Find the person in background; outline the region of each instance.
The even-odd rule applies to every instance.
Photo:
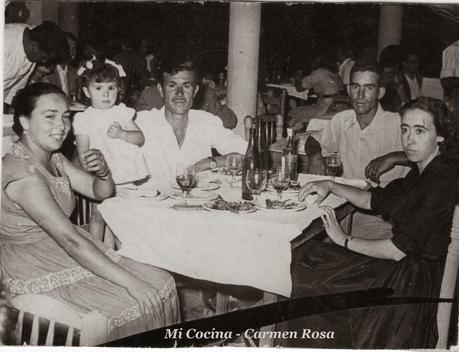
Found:
[[[26,85],[39,82],[46,83],[51,83],[51,74],[55,71],[56,65],[54,64],[39,64],[35,66],[34,70],[31,75],[30,75]]]
[[[294,252],[292,261],[293,297],[321,295],[374,288],[389,288],[394,290],[392,297],[413,297],[438,298],[449,244],[453,213],[459,196],[458,167],[458,139],[457,126],[449,125],[446,106],[440,101],[432,98],[421,98],[404,109],[400,125],[403,148],[414,168],[404,177],[394,180],[384,188],[377,187],[368,191],[326,180],[306,184],[300,192],[299,199],[303,200],[310,194],[317,193],[319,204],[330,192],[344,198],[359,208],[370,209],[384,216],[391,225],[392,239],[369,240],[347,236],[338,223],[334,210],[326,206],[319,207],[326,232],[333,243],[310,240]],[[331,347],[369,349],[415,349],[434,348],[438,339],[436,321],[438,302],[375,306],[344,310],[288,322],[286,331],[301,330],[306,327],[319,331],[336,331],[334,338],[327,341],[314,341],[306,339],[288,340],[284,343],[291,347]]]
[[[402,64],[402,69],[400,82],[402,91],[400,95],[402,99],[403,105],[411,101],[418,99],[421,95],[422,82],[423,78],[419,70],[420,62],[418,54],[413,51],[406,49],[404,53]]]
[[[350,83],[350,74],[353,64],[354,66],[355,60],[351,58],[353,57],[352,52],[349,48],[339,47],[336,54],[337,60],[338,70],[338,74],[345,88],[347,89]]]
[[[380,99],[380,103],[385,111],[395,112],[399,112],[401,108],[404,103],[401,96],[400,91],[405,98],[405,102],[407,96],[401,88],[400,79],[400,71],[401,63],[395,61],[389,58],[387,58],[379,62],[379,66],[381,71],[380,82],[381,86],[385,87],[385,92],[384,96]]]
[[[79,77],[77,73],[76,67],[73,66],[77,59],[77,39],[73,34],[69,32],[65,32],[68,43],[70,49],[69,54],[69,59],[62,63],[57,64],[55,70],[51,73],[49,78],[49,82],[61,88],[72,101],[76,101],[76,98],[78,94],[77,90],[79,90],[80,86]]]
[[[85,160],[85,155],[89,149],[97,149],[101,151],[111,170],[116,187],[122,187],[144,179],[149,175],[143,156],[139,148],[144,142],[144,136],[134,121],[135,115],[134,109],[126,107],[123,103],[117,104],[120,81],[123,72],[113,64],[95,60],[88,64],[89,68],[84,71],[82,75],[83,92],[91,100],[91,106],[84,111],[75,114],[73,124],[79,160],[83,170],[88,171],[88,166]],[[102,240],[114,249],[115,240],[113,235],[105,223],[95,205],[91,214],[91,220],[89,226],[89,232],[99,240]]]
[[[288,126],[297,130],[302,130],[312,118],[316,118],[325,114],[329,108],[332,102],[334,97],[344,90],[344,87],[339,76],[336,72],[336,65],[330,60],[324,57],[320,57],[317,62],[317,68],[312,71],[311,74],[305,77],[300,81],[296,80],[295,84],[297,91],[303,91],[307,89],[312,89],[317,96],[317,102],[314,104],[298,106],[297,108],[291,109],[288,113],[289,118],[287,121]]]
[[[4,28],[4,42],[3,47],[4,55],[3,68],[4,66],[3,77],[4,103],[11,105],[13,99],[17,91],[25,87],[37,63],[38,65],[45,66],[66,61],[69,54],[69,48],[67,40],[63,31],[55,23],[48,21],[44,21],[41,25],[35,26],[19,23],[6,24]]]
[[[15,100],[13,129],[21,138],[4,157],[2,163],[1,192],[0,241],[1,251],[0,266],[3,281],[11,295],[36,294],[49,296],[63,302],[82,315],[96,310],[108,320],[104,325],[110,340],[178,323],[179,319],[178,300],[174,279],[164,271],[119,255],[81,228],[71,223],[69,218],[75,206],[74,191],[99,201],[114,196],[115,188],[111,173],[102,153],[95,149],[88,149],[83,157],[87,172],[76,167],[58,152],[71,127],[70,112],[66,95],[56,86],[44,83],[34,83],[21,90]]]
[[[125,83],[125,91],[124,102],[129,106],[134,106],[139,94],[145,87],[147,79],[146,62],[144,56],[139,52],[138,47],[139,43],[135,40],[128,38],[126,38],[121,40],[121,52],[117,54],[113,57],[113,61],[122,66],[126,74]]]
[[[455,88],[459,88],[459,39],[450,45],[446,48],[444,50],[442,54],[442,68],[440,73],[441,83],[443,87],[444,91],[445,98],[448,99],[451,91]]]
[[[154,109],[138,112],[136,121],[145,136],[145,143],[142,150],[152,176],[142,187],[157,189],[159,185],[172,185],[176,183],[176,173],[177,165],[193,165],[196,172],[226,166],[226,155],[233,152],[244,154],[247,147],[247,142],[229,130],[224,128],[220,119],[208,112],[192,109],[194,99],[199,89],[196,69],[192,63],[186,61],[178,60],[166,66],[157,87],[165,105],[160,109]],[[211,148],[216,149],[221,156],[211,157]]]
[[[375,159],[384,155],[391,151],[398,151],[402,149],[400,134],[400,114],[384,111],[379,103],[385,92],[384,87],[380,86],[380,71],[376,62],[356,61],[351,72],[351,82],[349,88],[349,95],[352,108],[336,114],[324,129],[311,135],[321,144],[323,156],[337,152],[343,164],[343,176],[352,179],[366,179],[365,171],[368,164]],[[354,232],[354,236],[365,238],[385,238],[391,235],[389,226],[379,217],[358,210],[353,216],[352,225]],[[402,176],[407,172],[407,168],[398,165],[396,168],[383,174],[379,182],[384,187],[391,181]]]

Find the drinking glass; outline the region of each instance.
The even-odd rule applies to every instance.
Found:
[[[196,178],[194,165],[189,166],[177,165],[176,174],[176,181],[178,185],[182,191],[182,197],[185,198],[189,195],[189,193],[196,185]]]
[[[226,159],[226,167],[228,171],[232,175],[230,184],[233,185],[234,183],[234,176],[236,175],[241,171],[243,162],[243,157],[239,154],[234,154],[229,154]]]
[[[254,202],[256,202],[261,192],[262,191],[266,188],[267,178],[267,172],[266,170],[258,169],[249,169],[247,172],[247,185],[250,190],[254,196]]]
[[[337,153],[333,153],[329,155],[328,154],[325,158],[325,162],[326,170],[328,176],[331,176],[331,180],[332,178],[333,182],[336,176],[341,176],[343,172],[343,166],[341,161]]]
[[[282,192],[288,189],[290,182],[290,176],[287,168],[283,167],[285,168],[280,167],[282,168],[277,168],[272,171],[271,177],[270,182],[271,180],[271,184],[276,191],[277,192],[278,200],[282,200]]]

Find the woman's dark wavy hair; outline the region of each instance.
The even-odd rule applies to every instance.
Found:
[[[408,110],[418,109],[426,112],[432,116],[437,135],[444,137],[444,142],[439,143],[440,153],[446,156],[450,159],[456,162],[459,162],[459,122],[452,118],[452,116],[445,103],[438,99],[427,97],[420,97],[419,99],[407,105],[402,109],[401,113],[402,117]]]
[[[87,87],[92,80],[98,83],[107,82],[116,82],[119,87],[121,86],[121,81],[118,69],[112,65],[105,62],[97,60],[92,61],[93,67],[90,69],[86,69],[83,73],[81,77],[81,82],[83,87]]]
[[[54,94],[61,95],[67,102],[67,97],[65,93],[58,87],[52,84],[48,83],[39,82],[28,85],[17,93],[13,100],[14,114],[14,120],[12,128],[17,135],[21,136],[23,132],[23,128],[19,120],[20,116],[24,116],[30,119],[30,115],[35,108],[37,100],[42,96],[48,94]]]

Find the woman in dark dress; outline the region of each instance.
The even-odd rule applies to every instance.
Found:
[[[319,202],[331,192],[346,199],[357,207],[375,211],[392,224],[393,239],[369,240],[347,236],[341,228],[332,209],[328,207],[321,207],[322,217],[326,231],[333,243],[310,241],[294,253],[292,261],[293,297],[319,295],[379,287],[388,287],[394,289],[394,297],[438,297],[449,242],[452,219],[457,193],[456,186],[457,170],[456,161],[452,158],[455,142],[448,137],[458,135],[447,131],[446,124],[447,109],[442,102],[429,98],[422,98],[405,110],[402,116],[401,130],[403,148],[413,167],[405,178],[395,180],[383,189],[378,187],[369,191],[359,189],[325,180],[305,185],[300,193],[300,199],[317,192]],[[409,304],[355,309],[292,321],[288,325],[289,330],[306,328],[337,331],[333,341],[287,340],[288,346],[367,348],[434,348],[437,340],[436,317],[437,304]]]

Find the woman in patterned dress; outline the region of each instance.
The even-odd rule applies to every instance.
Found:
[[[0,262],[3,279],[12,296],[31,293],[47,295],[64,302],[80,313],[87,313],[96,310],[107,318],[109,340],[176,323],[179,319],[178,300],[174,279],[167,273],[154,267],[120,256],[95,239],[84,230],[72,224],[69,219],[75,204],[72,190],[96,200],[102,200],[114,194],[114,184],[102,154],[98,150],[90,149],[85,154],[86,165],[92,175],[76,168],[58,152],[71,127],[70,116],[66,95],[58,88],[48,83],[36,83],[28,86],[18,94],[15,100],[15,112],[13,128],[20,138],[3,160],[0,233]]]

